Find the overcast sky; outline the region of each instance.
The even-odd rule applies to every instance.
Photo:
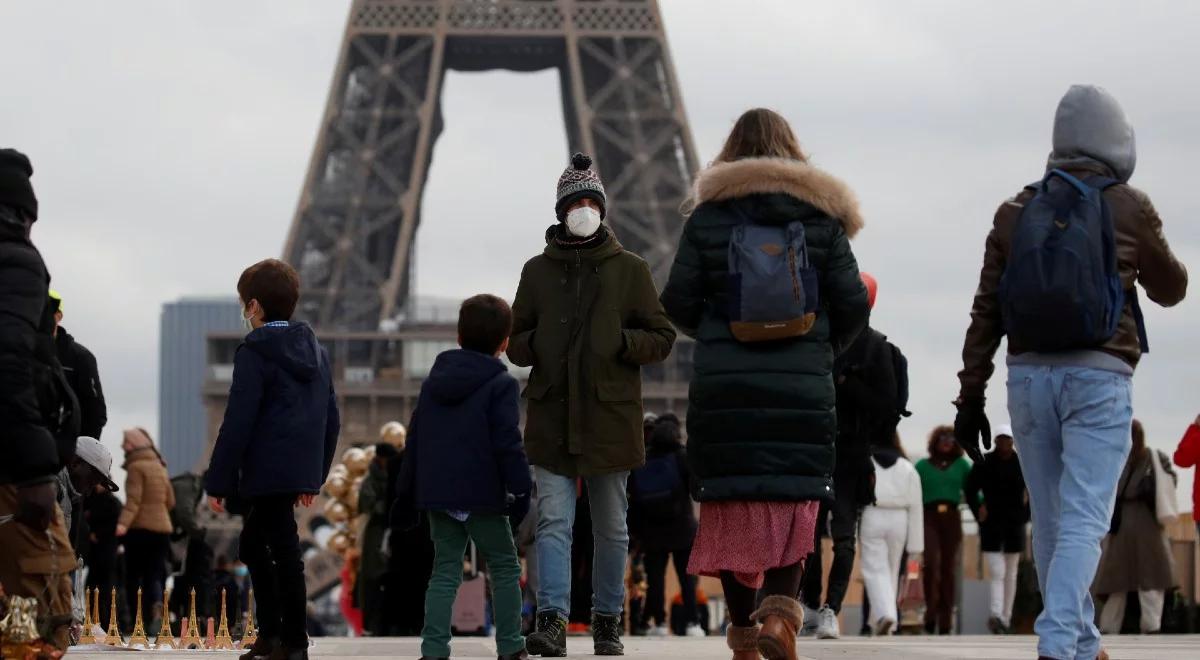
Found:
[[[661,0],[670,43],[701,162],[711,161],[737,115],[754,105],[772,107],[788,117],[814,162],[857,190],[868,226],[853,246],[862,266],[882,282],[873,323],[909,354],[915,416],[901,426],[906,445],[920,455],[929,428],[952,419],[961,345],[987,231],[997,204],[1042,172],[1056,101],[1072,82],[1101,83],[1120,99],[1137,130],[1140,160],[1132,182],[1152,195],[1175,251],[1189,265],[1200,257],[1200,206],[1194,172],[1200,149],[1200,89],[1198,85],[1200,3],[1038,2],[842,2]],[[66,302],[65,327],[97,354],[111,414],[105,442],[116,448],[123,426],[155,427],[160,304],[185,295],[233,294],[237,276],[246,265],[281,252],[323,112],[349,5],[348,0],[163,2],[156,0],[77,1],[0,3],[0,146],[15,146],[32,156],[41,211],[33,235]],[[511,298],[522,262],[541,249],[556,179],[567,159],[556,73],[450,73],[443,94],[446,129],[435,149],[418,243],[418,288],[422,294],[460,297],[486,290]],[[1200,408],[1200,383],[1192,340],[1200,309],[1191,298],[1172,311],[1146,306],[1152,351],[1135,379],[1135,404],[1152,444],[1168,452]],[[989,410],[994,422],[1005,421],[1002,367],[992,382]]]

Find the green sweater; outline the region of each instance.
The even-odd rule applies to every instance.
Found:
[[[921,480],[924,503],[947,502],[957,503],[962,501],[964,484],[971,469],[972,465],[966,458],[960,457],[944,469],[939,469],[928,459],[921,459],[915,466]]]

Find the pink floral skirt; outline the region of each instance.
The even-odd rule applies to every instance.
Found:
[[[756,589],[762,588],[764,573],[768,570],[792,565],[804,559],[814,548],[814,533],[820,504],[815,501],[793,502],[754,502],[728,501],[701,504],[699,525],[688,568],[690,574],[717,577],[724,571],[732,572],[743,585]]]

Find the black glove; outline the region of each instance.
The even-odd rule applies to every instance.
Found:
[[[54,518],[57,499],[57,484],[51,480],[46,482],[18,487],[17,494],[18,512],[16,520],[38,531],[44,531],[49,528]]]
[[[514,531],[523,522],[530,509],[531,501],[531,496],[529,492],[524,494],[514,495],[510,494],[506,514]]]
[[[985,412],[983,399],[965,399],[961,398],[954,403],[958,409],[954,426],[955,439],[973,461],[977,463],[983,460],[983,455],[979,448],[981,443],[984,449],[990,450],[992,444],[990,424]]]

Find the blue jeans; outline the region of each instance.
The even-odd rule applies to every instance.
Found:
[[[554,611],[566,619],[570,610],[571,560],[572,538],[577,496],[576,479],[555,474],[541,467],[535,467],[538,517],[536,544],[538,559],[537,603],[539,612]],[[627,498],[626,487],[629,471],[584,478],[588,491],[595,544],[593,567],[593,613],[612,615],[622,613],[625,599],[624,582],[629,540],[627,524]]]
[[[1118,481],[1131,448],[1132,384],[1130,376],[1089,368],[1010,365],[1008,383],[1009,411],[1032,510],[1034,556],[1044,608],[1035,625],[1040,655],[1061,660],[1093,660],[1100,651],[1100,634],[1095,624],[1094,605],[1089,592],[1101,555],[1100,542],[1110,529]]]

